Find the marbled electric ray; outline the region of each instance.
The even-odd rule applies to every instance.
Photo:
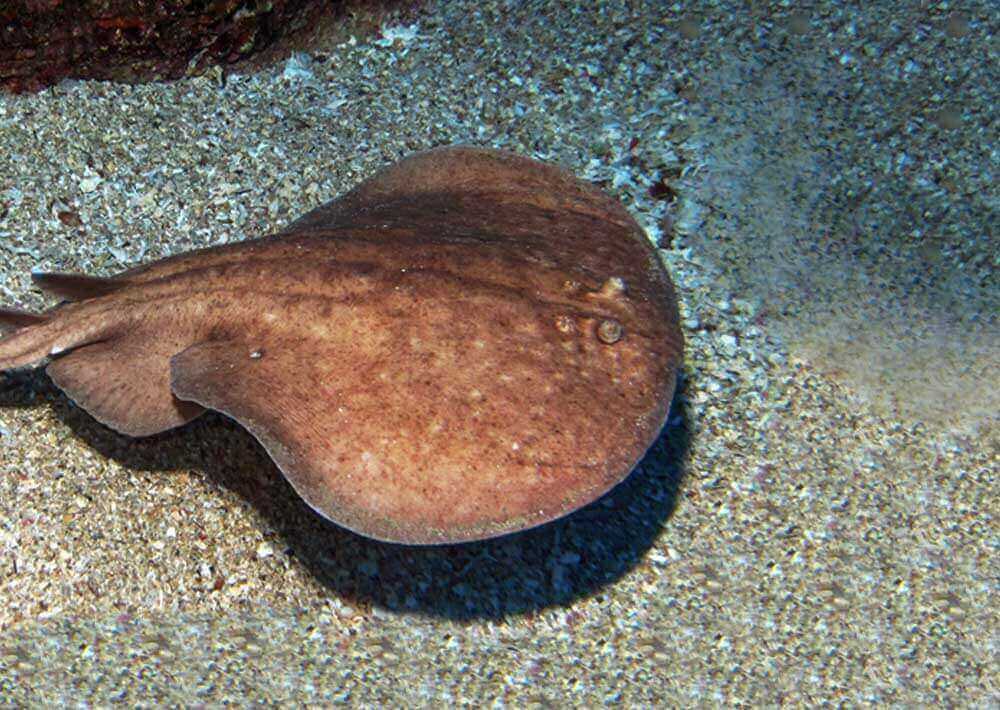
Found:
[[[625,477],[655,438],[668,412],[682,349],[674,290],[654,250],[621,204],[564,171],[512,154],[468,147],[449,147],[416,154],[384,170],[346,195],[303,216],[278,235],[174,256],[106,279],[62,274],[37,274],[38,286],[68,300],[42,314],[1,310],[0,371],[47,361],[47,372],[58,386],[96,419],[125,434],[143,437],[181,425],[209,408],[228,414],[255,435],[300,495],[323,516],[369,537],[411,543],[443,543],[491,537],[546,522],[592,501]]]

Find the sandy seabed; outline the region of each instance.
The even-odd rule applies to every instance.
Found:
[[[305,508],[248,433],[217,414],[151,440],[128,440],[94,422],[37,373],[0,380],[0,701],[39,704],[286,702],[690,705],[864,703],[988,706],[998,704],[997,619],[997,299],[995,236],[996,23],[987,3],[963,4],[963,13],[924,3],[874,4],[861,11],[825,2],[802,14],[775,2],[747,13],[735,4],[496,2],[430,2],[418,13],[388,21],[380,36],[318,47],[255,75],[208,76],[146,87],[69,81],[35,96],[0,97],[0,301],[28,309],[46,305],[28,279],[32,269],[108,274],[170,253],[267,234],[414,149],[460,142],[505,148],[565,165],[622,199],[656,243],[679,289],[688,350],[679,392],[663,435],[629,479],[605,498],[560,522],[495,541],[437,549],[372,543],[323,522]]]

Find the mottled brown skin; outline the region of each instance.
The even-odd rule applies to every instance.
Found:
[[[129,271],[111,280],[41,275],[40,286],[74,300],[37,316],[9,311],[0,317],[14,331],[0,341],[0,370],[21,367],[54,356],[46,369],[57,385],[97,419],[125,434],[144,436],[178,426],[210,407],[236,419],[257,437],[301,496],[323,516],[369,537],[409,543],[444,543],[492,537],[555,519],[595,499],[626,476],[657,435],[667,414],[683,346],[672,283],[639,227],[618,202],[561,170],[506,153],[457,146],[416,154],[385,170],[343,197],[313,211],[276,236],[184,254]]]

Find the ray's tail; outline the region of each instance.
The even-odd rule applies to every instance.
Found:
[[[58,339],[66,329],[58,324],[56,314],[59,307],[40,314],[13,308],[0,307],[0,371],[32,365],[47,357],[67,348],[80,344],[80,337],[87,338],[90,333],[80,333],[71,339],[75,342],[60,343]],[[109,279],[71,274],[45,273],[33,273],[32,280],[43,290],[71,302],[80,301],[107,295],[122,287],[125,282],[118,279]]]
[[[53,337],[47,326],[51,323],[51,316],[47,314],[39,314],[11,308],[0,308],[0,372],[33,364],[47,356],[52,347],[51,342]]]
[[[0,335],[6,335],[19,329],[41,324],[47,322],[48,318],[46,315],[29,312],[16,309],[0,307]]]
[[[170,358],[189,344],[184,338],[160,338],[155,317],[148,319],[156,308],[136,308],[123,305],[118,291],[134,284],[127,278],[108,279],[68,274],[33,274],[33,280],[41,289],[64,299],[62,303],[40,314],[0,307],[0,371],[37,365],[51,358],[45,369],[52,381],[80,406],[101,422],[120,432],[134,436],[151,435],[183,424],[205,411],[199,404],[179,400],[173,395],[170,384]]]

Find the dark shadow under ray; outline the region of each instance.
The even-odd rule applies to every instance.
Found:
[[[318,516],[297,495],[254,438],[236,423],[212,411],[180,429],[144,439],[133,439],[102,426],[60,393],[40,371],[9,376],[0,387],[0,407],[30,407],[47,400],[57,415],[87,445],[131,470],[158,471],[192,470],[246,499],[285,543],[283,554],[293,555],[331,595],[354,605],[372,605],[399,611],[460,620],[495,619],[532,613],[595,595],[640,563],[675,510],[689,450],[691,428],[683,396],[687,377],[680,377],[667,426],[628,478],[603,497],[571,515],[533,529],[486,541],[425,547],[384,543],[359,536]]]

